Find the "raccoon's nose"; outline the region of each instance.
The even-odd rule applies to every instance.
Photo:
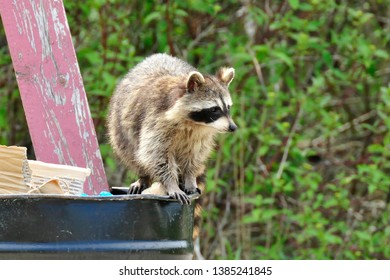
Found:
[[[234,123],[230,123],[229,125],[229,129],[228,127],[229,132],[233,132],[236,131],[237,127]]]

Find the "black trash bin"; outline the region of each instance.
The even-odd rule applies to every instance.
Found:
[[[194,205],[194,199],[190,205],[181,205],[176,200],[149,195],[117,195],[104,197],[98,196],[81,197],[77,196],[42,195],[0,195],[0,259],[191,259],[193,254],[193,244],[192,240]]]

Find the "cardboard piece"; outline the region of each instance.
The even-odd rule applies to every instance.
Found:
[[[9,147],[0,145],[0,194],[49,194],[78,195],[83,193],[83,186],[86,179],[91,173],[91,169],[62,165],[45,163],[39,161],[27,160],[26,153],[27,149],[24,147],[19,147],[13,146]]]
[[[32,194],[69,194],[69,191],[64,191],[62,187],[61,188],[60,180],[56,179],[50,179],[50,180],[37,187],[32,187],[30,191],[27,193]]]
[[[76,195],[83,193],[83,186],[87,176],[91,175],[91,170],[87,168],[83,168],[64,165],[52,164],[36,161],[28,160],[28,163],[31,170],[31,180],[30,184],[36,188],[42,187],[42,185],[52,179],[58,179],[59,184],[64,192],[65,193]]]
[[[24,147],[19,147],[13,146],[9,147],[0,145],[0,194],[8,194],[27,193],[30,189],[27,184],[30,178],[29,171],[26,154],[27,149]]]

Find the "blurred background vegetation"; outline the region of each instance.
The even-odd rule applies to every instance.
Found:
[[[234,134],[220,136],[207,173],[207,190],[202,199],[204,211],[200,241],[197,245],[197,257],[209,259],[390,259],[390,0],[351,1],[337,0],[234,1],[194,0],[184,1],[64,0],[68,18],[110,185],[128,185],[134,178],[116,162],[106,138],[105,120],[109,99],[117,82],[128,70],[146,56],[158,52],[166,52],[185,59],[203,72],[214,73],[218,67],[228,65],[236,68],[236,77],[230,88],[234,102],[232,114],[240,129]],[[2,26],[0,32],[0,144],[27,146],[33,159],[33,151]]]

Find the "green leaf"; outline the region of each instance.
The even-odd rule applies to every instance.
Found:
[[[146,16],[145,17],[143,20],[144,24],[146,25],[153,21],[158,20],[160,20],[162,17],[161,12],[157,11],[151,13]]]
[[[291,7],[291,8],[295,10],[299,8],[299,4],[300,4],[299,0],[290,0],[288,1]]]
[[[278,51],[273,51],[272,54],[274,57],[278,58],[285,63],[291,68],[293,68],[293,62],[291,58],[292,57],[289,57],[286,53]]]
[[[342,244],[343,242],[342,238],[336,235],[330,234],[325,234],[324,238],[326,242],[326,243],[331,244]]]
[[[389,56],[388,52],[387,52],[383,50],[379,49],[375,51],[374,54],[375,55],[380,58],[387,59],[389,58]]]

